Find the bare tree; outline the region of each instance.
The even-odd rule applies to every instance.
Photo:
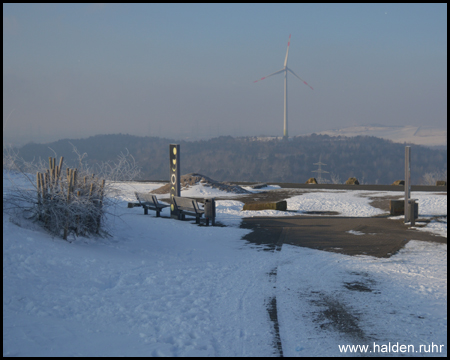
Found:
[[[136,179],[139,177],[141,169],[137,164],[133,156],[129,152],[127,148],[125,153],[120,153],[117,158],[117,162],[107,162],[97,165],[98,171],[99,176],[104,178],[111,182],[124,181],[128,181]]]

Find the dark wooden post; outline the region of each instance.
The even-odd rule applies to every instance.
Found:
[[[174,205],[173,198],[175,196],[180,197],[180,144],[170,144],[169,148],[170,152],[169,156],[170,164],[170,197],[171,207],[170,205],[171,213],[171,217],[178,218],[179,214]]]

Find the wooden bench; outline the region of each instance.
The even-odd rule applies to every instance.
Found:
[[[161,210],[165,208],[170,206],[170,205],[159,203],[156,196],[157,195],[153,195],[145,193],[141,193],[135,192],[136,197],[139,202],[140,203],[136,206],[142,206],[144,209],[144,214],[147,215],[148,213],[148,209],[150,209],[156,211],[156,216],[160,218],[160,214]]]
[[[190,198],[173,196],[172,196],[174,206],[174,210],[178,212],[178,219],[183,220],[185,219],[185,215],[196,216],[196,223],[198,224],[200,223],[200,219],[204,213],[204,210],[200,208],[196,200]]]
[[[257,184],[251,185],[249,186],[253,189],[260,189],[268,186],[267,185],[266,183],[259,183]]]

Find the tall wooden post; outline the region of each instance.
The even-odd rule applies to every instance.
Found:
[[[404,219],[404,223],[407,223],[411,221],[410,216],[411,216],[410,205],[411,184],[410,181],[411,163],[410,165],[411,155],[411,147],[406,145],[405,150],[405,184],[404,186],[405,194],[404,215],[405,213]]]
[[[97,226],[96,231],[97,235],[99,233],[101,218],[101,212],[103,201],[104,189],[105,185],[105,181],[103,178],[100,188],[100,195],[99,202],[98,207],[99,205],[97,220]]]

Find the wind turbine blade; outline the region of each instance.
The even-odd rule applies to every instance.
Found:
[[[291,35],[290,33],[289,37],[287,49],[285,60],[284,65],[285,68],[287,65],[288,55],[290,43]]]
[[[263,80],[273,75],[277,75],[276,74],[286,71],[285,70],[284,68],[280,70],[264,77],[258,80],[254,81],[254,83],[255,83],[259,81]]]
[[[288,68],[286,69],[289,71],[300,80],[306,85],[310,87],[313,91],[313,89],[307,82],[302,79],[290,69]]]

